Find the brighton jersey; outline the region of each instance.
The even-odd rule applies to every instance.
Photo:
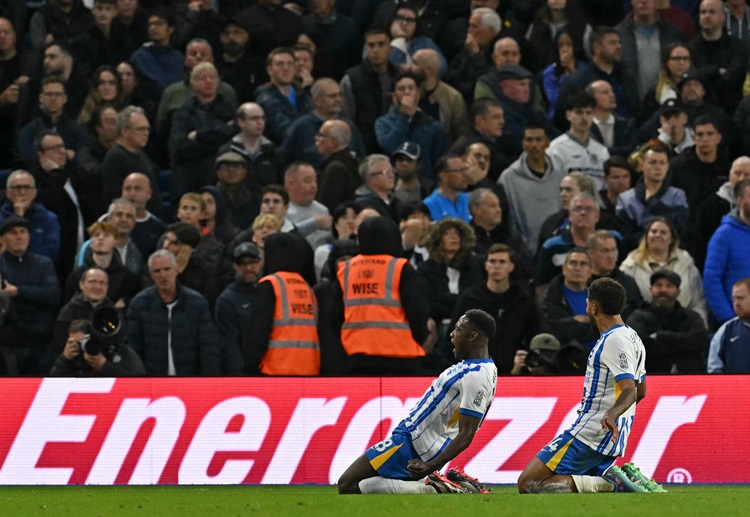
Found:
[[[589,355],[585,377],[583,399],[578,410],[578,417],[569,431],[574,437],[596,451],[609,456],[623,456],[635,414],[635,403],[617,419],[616,424],[619,431],[619,436],[616,442],[612,443],[612,432],[602,430],[601,420],[607,410],[613,406],[619,394],[616,382],[626,378],[634,379],[636,386],[645,380],[645,348],[637,333],[627,325],[616,325],[602,334]]]
[[[445,370],[433,383],[416,405],[412,408],[408,417],[399,424],[397,431],[408,433],[415,451],[423,461],[428,461],[438,455],[457,435],[459,431],[458,422],[460,414],[466,414],[483,420],[494,398],[497,378],[497,370],[492,358],[478,360],[465,360]]]

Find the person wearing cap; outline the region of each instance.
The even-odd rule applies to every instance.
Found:
[[[742,97],[742,89],[748,69],[748,50],[744,43],[736,37],[729,34],[725,27],[726,15],[723,2],[719,0],[703,0],[700,5],[698,22],[699,32],[689,45],[693,66],[705,75],[718,99],[719,104],[728,112],[733,112]]]
[[[127,312],[125,330],[127,334],[126,342],[141,357],[148,375],[166,376],[221,375],[221,351],[208,303],[200,293],[182,284],[178,279],[177,261],[174,254],[165,248],[153,253],[148,260],[148,269],[153,285],[144,289],[132,300]]]
[[[451,318],[450,329],[469,308],[476,308],[485,311],[494,318],[497,331],[490,339],[488,344],[490,352],[500,374],[512,373],[515,368],[514,358],[520,350],[525,352],[531,338],[540,332],[540,318],[538,306],[532,295],[511,277],[517,263],[517,256],[507,244],[496,243],[489,248],[484,264],[487,275],[487,282],[475,286],[458,296]]]
[[[504,121],[503,132],[498,141],[498,145],[513,159],[517,158],[523,151],[521,143],[524,127],[531,123],[543,126],[551,136],[556,136],[560,133],[549,124],[544,111],[533,104],[532,94],[534,86],[533,74],[518,64],[509,64],[501,68],[492,70],[478,79],[475,94],[475,99],[486,97],[495,98],[500,102],[504,113]]]
[[[397,178],[394,191],[394,196],[404,205],[416,205],[429,195],[433,188],[433,182],[420,173],[421,169],[421,147],[415,142],[407,141],[397,148],[391,156],[395,173]]]
[[[534,336],[530,341],[528,346],[528,350],[522,349],[517,350],[513,362],[513,368],[510,372],[511,375],[549,375],[557,373],[552,367],[554,364],[561,347],[560,342],[554,335],[547,333],[541,333]],[[530,353],[536,355],[540,364],[533,366],[526,363]]]
[[[46,374],[50,366],[45,363],[52,331],[60,300],[60,288],[54,264],[50,258],[29,251],[31,223],[27,220],[12,214],[0,223],[0,242],[4,251],[0,255],[0,295],[8,297],[15,317],[10,321],[6,319],[6,324],[18,333],[26,344],[31,346],[16,349],[20,374]]]
[[[222,80],[235,89],[239,102],[250,102],[254,97],[256,89],[268,79],[265,69],[265,60],[254,47],[251,42],[250,34],[245,27],[233,18],[225,16],[220,24],[219,40],[221,51],[215,58],[215,64]]]
[[[722,325],[712,338],[708,356],[707,373],[750,373],[750,278],[743,278],[734,283],[732,290],[732,303],[735,316]]]
[[[425,93],[420,99],[420,108],[441,123],[446,137],[446,145],[450,145],[461,137],[466,135],[468,128],[468,116],[465,102],[460,92],[440,79],[441,55],[434,49],[425,48],[416,51],[413,55],[411,69],[416,73],[423,75],[425,79],[423,85]]]
[[[670,149],[672,156],[678,155],[687,149],[695,145],[692,128],[688,124],[688,117],[684,106],[679,99],[668,99],[662,105],[658,112],[659,125],[657,138]]]
[[[445,134],[439,122],[423,111],[419,106],[422,84],[421,79],[412,73],[407,71],[399,74],[392,82],[392,97],[393,105],[388,112],[375,121],[375,130],[377,139],[382,151],[390,155],[405,141],[414,141],[421,146],[422,165],[421,173],[432,180],[436,179],[435,165],[440,156],[446,151]]]
[[[248,102],[239,106],[235,113],[234,123],[240,131],[218,149],[217,155],[221,155],[227,152],[234,152],[243,156],[246,161],[248,172],[244,180],[245,185],[255,185],[260,188],[270,184],[282,183],[285,164],[285,158],[280,148],[264,135],[266,124],[266,116],[264,110],[259,104]]]
[[[662,269],[653,273],[650,278],[651,303],[635,310],[626,319],[627,324],[638,333],[647,350],[646,369],[651,373],[663,374],[672,373],[687,374],[704,372],[704,358],[709,342],[709,335],[705,323],[698,313],[681,305],[677,299],[680,293],[681,277],[671,270]]]
[[[252,319],[255,300],[254,293],[263,268],[263,260],[259,249],[253,243],[245,242],[235,247],[233,254],[234,281],[223,290],[216,301],[215,322],[221,348],[222,374],[238,375],[244,373],[244,361],[242,355],[242,347],[248,338]]]
[[[593,112],[593,123],[590,130],[591,136],[599,142],[605,145],[611,155],[618,155],[626,157],[631,153],[638,143],[637,132],[633,117],[625,118],[616,113],[617,104],[616,97],[611,85],[606,80],[596,80],[589,85],[583,90],[593,96],[595,100],[595,104]]]
[[[247,162],[244,156],[234,151],[228,151],[218,155],[215,161],[215,173],[217,177],[216,187],[226,203],[226,209],[233,224],[240,229],[248,228],[259,213],[260,207],[260,188],[253,183],[249,184],[245,182],[248,173]]]
[[[315,138],[317,148],[324,160],[321,165],[320,186],[317,196],[317,200],[327,207],[329,211],[333,211],[341,203],[353,200],[356,189],[362,185],[362,180],[358,172],[359,161],[349,147],[351,140],[351,130],[347,123],[341,120],[334,119],[324,122]]]

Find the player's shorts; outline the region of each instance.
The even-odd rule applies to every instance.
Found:
[[[614,463],[616,457],[601,454],[575,438],[566,430],[564,433],[551,441],[536,455],[548,468],[559,475],[585,475],[600,476]]]
[[[413,479],[407,467],[408,462],[413,459],[419,459],[412,446],[408,435],[395,433],[387,439],[376,444],[365,451],[365,453],[372,466],[378,473],[382,477],[392,479]]]

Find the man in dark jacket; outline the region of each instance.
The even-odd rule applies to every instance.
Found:
[[[677,301],[680,291],[681,277],[677,274],[665,268],[652,274],[650,278],[650,292],[652,300],[649,305],[634,311],[626,320],[628,325],[638,332],[646,349],[646,369],[652,373],[678,373],[683,374],[705,372],[703,356],[708,347],[708,332],[700,315],[694,311],[684,307]]]
[[[147,373],[151,375],[216,375],[221,373],[220,348],[207,301],[201,294],[177,283],[177,259],[169,250],[160,250],[149,256],[148,265],[154,285],[144,290],[133,299],[127,313],[127,343],[142,357]]]
[[[362,185],[362,180],[358,172],[359,163],[349,147],[351,140],[351,132],[347,123],[341,120],[328,120],[321,126],[315,139],[317,148],[324,160],[321,166],[321,179],[317,197],[331,212],[341,203],[353,200],[356,189]]]
[[[540,332],[540,318],[536,303],[532,295],[518,284],[509,279],[515,267],[514,252],[507,244],[496,243],[489,248],[485,265],[488,277],[486,284],[474,287],[459,296],[454,309],[449,328],[453,327],[460,317],[469,309],[481,309],[493,316],[498,330],[489,341],[490,355],[494,360],[500,374],[510,374],[514,364],[514,358],[517,350],[526,349],[532,337]]]

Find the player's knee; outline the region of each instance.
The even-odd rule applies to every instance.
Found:
[[[359,485],[352,480],[348,479],[343,474],[339,479],[337,483],[338,489],[338,494],[351,494],[356,493],[355,488]]]

